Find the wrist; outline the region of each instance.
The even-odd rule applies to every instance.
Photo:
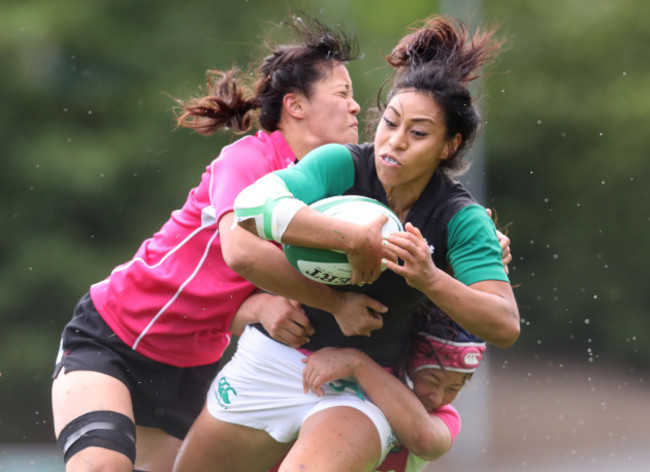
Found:
[[[348,254],[354,254],[363,251],[366,247],[371,239],[371,235],[369,235],[366,227],[356,224],[350,224],[349,229],[345,234],[347,237],[343,236],[345,244],[345,252]]]
[[[354,348],[347,348],[347,354],[352,370],[352,375],[359,381],[361,381],[363,377],[368,371],[368,366],[372,364],[368,362],[370,358],[366,354],[359,350]]]
[[[452,278],[449,274],[439,268],[435,267],[433,272],[428,280],[420,290],[424,293],[431,296],[435,297],[437,294],[444,293],[448,290],[447,284],[448,278]]]
[[[325,290],[322,291],[325,295],[325,299],[326,303],[322,310],[329,312],[336,318],[337,314],[341,312],[344,305],[344,292],[339,291],[327,286],[324,286]]]
[[[250,315],[250,324],[255,323],[261,323],[264,318],[263,314],[266,312],[265,309],[272,301],[276,295],[261,291],[256,293],[253,300],[253,304]]]

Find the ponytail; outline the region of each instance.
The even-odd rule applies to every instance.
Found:
[[[250,112],[260,107],[259,100],[244,83],[238,82],[236,76],[241,72],[236,67],[228,71],[209,70],[206,74],[207,88],[207,96],[193,97],[186,101],[178,101],[181,109],[176,118],[178,127],[190,128],[202,135],[209,135],[224,127],[231,129],[236,133],[244,133],[250,129],[252,120]]]
[[[179,106],[176,113],[177,126],[192,129],[203,135],[209,135],[224,127],[231,128],[236,134],[249,131],[255,118],[264,130],[272,132],[278,129],[282,113],[284,95],[298,91],[308,97],[312,94],[314,83],[323,78],[336,64],[349,62],[358,56],[358,47],[356,41],[341,31],[332,30],[314,18],[294,16],[288,24],[298,40],[297,44],[278,46],[264,59],[256,74],[250,73],[239,77],[241,71],[236,68],[226,71],[209,70],[207,74],[207,95],[193,98],[184,101],[176,100]],[[256,75],[258,80],[250,79]]]

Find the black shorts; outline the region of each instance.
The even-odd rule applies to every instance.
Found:
[[[89,295],[88,293],[81,298],[74,311],[72,319],[64,328],[61,339],[61,346],[54,371],[53,378],[57,376],[62,366],[66,372],[77,371],[91,371],[103,373],[116,378],[127,386],[131,394],[136,425],[158,428],[177,438],[183,439],[195,419],[199,414],[205,401],[207,391],[218,370],[218,363],[195,367],[180,368],[152,360],[133,350],[118,338],[97,312]]]

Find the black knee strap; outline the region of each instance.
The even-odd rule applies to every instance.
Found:
[[[100,447],[116,451],[125,455],[135,464],[136,449],[135,445],[136,429],[134,422],[127,416],[113,411],[102,410],[90,412],[76,418],[66,425],[61,432],[57,441],[60,449],[62,450],[65,463],[76,453],[88,447]]]

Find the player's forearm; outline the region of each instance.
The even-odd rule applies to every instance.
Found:
[[[276,247],[274,251],[266,250],[258,252],[252,251],[248,253],[249,258],[241,259],[230,267],[258,287],[270,292],[328,312],[336,312],[341,295],[333,289],[317,282],[311,281],[296,271],[289,263],[280,249]]]
[[[367,229],[363,226],[338,218],[332,218],[308,207],[304,207],[295,214],[284,233],[281,241],[286,244],[323,249],[337,250],[348,253],[361,246],[364,240],[368,238]]]
[[[258,287],[270,292],[328,312],[334,312],[338,309],[342,299],[340,293],[329,287],[306,278],[296,271],[287,260],[282,250],[273,243],[265,241],[237,226],[232,227],[233,214],[229,213],[223,216],[219,226],[221,235],[223,256],[225,261],[230,268]]]
[[[267,304],[270,298],[275,296],[270,294],[262,292],[258,292],[252,294],[241,304],[232,321],[230,327],[230,331],[239,337],[246,326],[260,321],[260,317],[264,312],[264,308]]]
[[[444,272],[440,271],[441,276],[429,287],[423,291],[431,300],[455,321],[468,331],[490,343],[500,347],[510,347],[518,338],[520,331],[519,313],[511,287],[507,282],[493,281],[479,282],[470,286],[465,285]]]
[[[438,418],[429,414],[414,393],[398,379],[364,354],[359,357],[355,371],[355,377],[366,392],[374,404],[380,408],[388,420],[393,430],[403,445],[416,455],[426,460],[437,459],[451,448],[452,438],[448,427]]]

